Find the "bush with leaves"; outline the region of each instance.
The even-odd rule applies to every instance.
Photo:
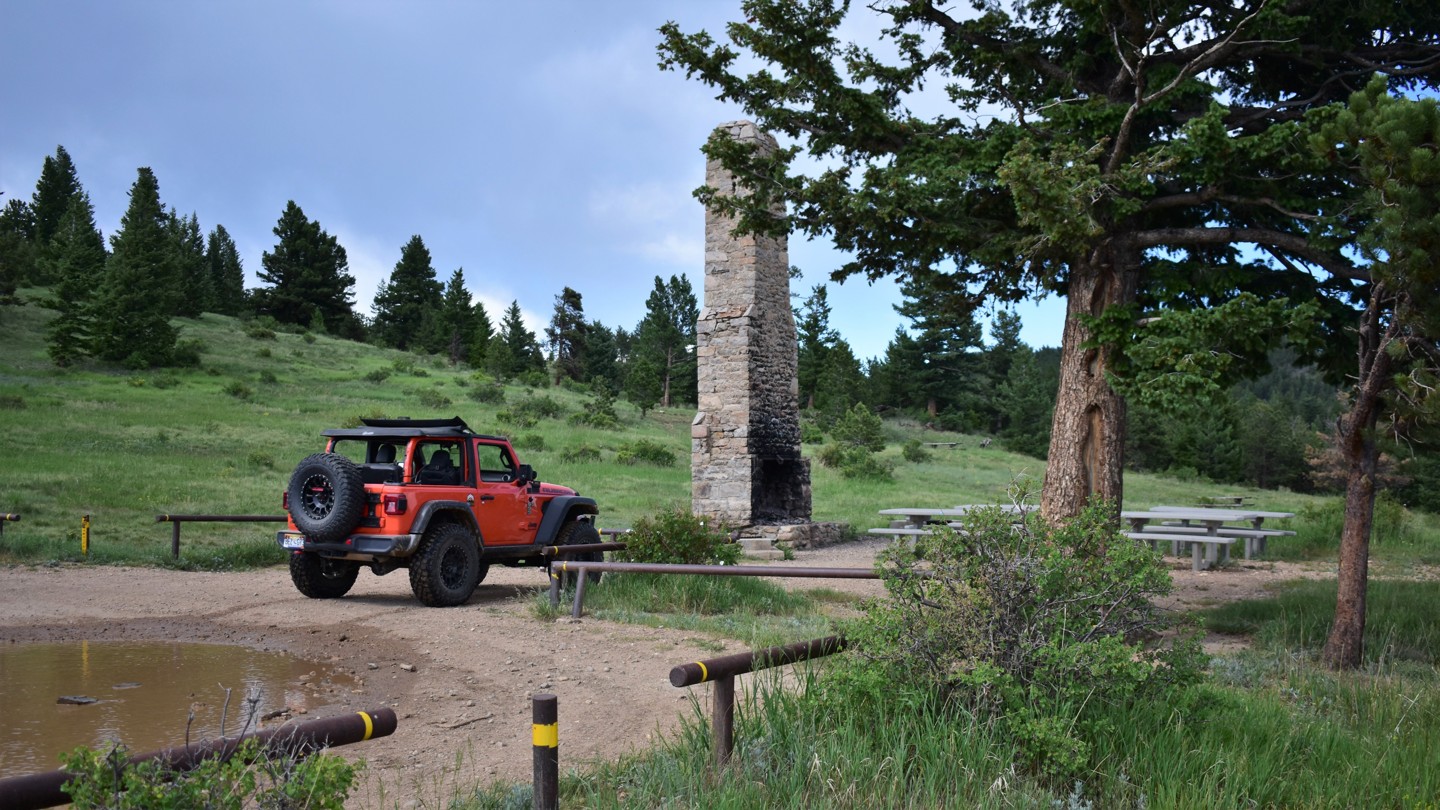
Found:
[[[532,428],[539,422],[533,413],[513,407],[498,412],[495,417],[501,422],[510,425],[519,430]]]
[[[589,444],[581,444],[562,453],[561,460],[567,463],[575,463],[598,462],[601,458],[601,453],[599,449]]]
[[[417,395],[419,401],[422,406],[428,409],[436,409],[447,408],[452,405],[452,400],[441,392],[431,388],[420,390]]]
[[[1017,739],[1033,767],[1050,776],[1069,778],[1081,774],[1090,752],[1086,737],[1105,732],[1103,706],[1163,695],[1199,678],[1204,659],[1193,633],[1167,635],[1165,643],[1146,644],[1175,621],[1152,601],[1172,589],[1169,574],[1158,554],[1120,535],[1111,507],[1094,503],[1073,520],[1052,528],[1033,512],[1017,525],[1013,516],[998,509],[978,510],[967,516],[963,532],[945,528],[886,549],[876,563],[888,595],[871,606],[850,637],[868,667],[880,668],[885,677],[929,689],[1001,724]]]
[[[504,387],[497,383],[477,381],[468,391],[468,396],[476,402],[487,404],[503,405],[505,401],[505,394]]]
[[[620,425],[618,416],[614,410],[615,396],[604,388],[599,388],[590,400],[586,402],[581,412],[571,415],[568,421],[572,424],[610,430],[618,429]]]
[[[664,467],[673,466],[677,463],[676,453],[658,443],[644,438],[632,442],[625,443],[617,452],[616,461],[628,465],[647,464]]]
[[[538,419],[543,418],[555,418],[561,416],[564,412],[564,406],[549,395],[545,394],[542,395],[530,395],[518,401],[513,407],[517,410],[522,410],[530,413]]]
[[[338,756],[262,750],[258,742],[253,739],[242,742],[230,756],[207,758],[189,771],[173,771],[155,760],[130,764],[128,751],[117,745],[104,754],[82,747],[61,756],[66,769],[74,775],[63,787],[76,810],[169,810],[271,808],[278,810],[343,810],[358,768]]]
[[[839,417],[831,429],[831,437],[839,443],[862,448],[875,452],[883,450],[885,446],[882,422],[879,416],[872,413],[864,403],[858,401],[854,406]]]
[[[893,464],[878,457],[865,447],[832,442],[826,445],[815,455],[822,466],[836,470],[846,479],[891,479],[893,472]]]
[[[741,550],[721,527],[712,526],[686,509],[671,507],[650,516],[641,517],[624,538],[627,548],[613,553],[617,559],[634,562],[669,564],[735,564],[739,558]]]
[[[919,439],[909,439],[902,447],[902,455],[905,460],[914,463],[922,463],[930,460],[932,455],[922,444]]]

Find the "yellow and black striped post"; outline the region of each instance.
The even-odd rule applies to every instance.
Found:
[[[537,694],[532,696],[533,787],[533,810],[555,810],[558,806],[558,716],[557,697],[552,694]]]
[[[90,515],[86,514],[82,516],[80,537],[82,556],[88,556],[90,541],[90,530],[91,524],[90,519]]]

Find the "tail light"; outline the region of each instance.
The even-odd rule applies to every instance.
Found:
[[[288,499],[288,489],[282,493],[282,510],[289,512]]]
[[[383,510],[386,515],[402,515],[406,513],[408,506],[406,495],[402,494],[384,494],[382,497]]]

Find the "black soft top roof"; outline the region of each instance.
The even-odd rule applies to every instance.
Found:
[[[461,438],[471,437],[486,438],[501,438],[474,433],[459,416],[446,419],[397,419],[361,418],[362,427],[352,428],[329,429],[322,431],[322,436],[349,439],[432,437]]]

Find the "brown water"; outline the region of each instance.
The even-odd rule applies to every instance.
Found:
[[[339,700],[360,684],[353,677],[292,656],[227,645],[154,642],[83,642],[0,645],[0,778],[59,768],[58,754],[82,745],[105,748],[119,740],[134,754],[185,743],[188,722],[191,742],[220,737],[223,714],[225,734],[238,734],[248,715],[247,695],[260,698],[251,728],[267,713],[283,709],[311,711]],[[96,702],[86,705],[58,705],[61,696],[92,697]],[[227,689],[231,690],[228,713],[225,708]]]

